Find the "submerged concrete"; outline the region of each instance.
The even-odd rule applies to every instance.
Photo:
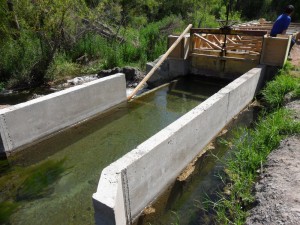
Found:
[[[27,145],[60,130],[96,115],[122,102],[126,102],[126,83],[124,74],[118,74],[100,79],[45,96],[23,103],[0,110],[0,127],[2,151],[9,152]]]
[[[120,159],[105,168],[102,172],[98,186],[97,191],[93,196],[96,223],[109,225],[114,224],[120,225],[129,224],[139,216],[143,209],[158,197],[179,174],[186,166],[222,129],[227,123],[245,107],[249,104],[259,89],[266,68],[262,66],[253,69],[231,83],[210,98],[146,141]]]

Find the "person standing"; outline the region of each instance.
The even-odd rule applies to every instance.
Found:
[[[291,15],[292,15],[294,11],[294,7],[293,5],[290,5],[286,6],[284,13],[279,16],[273,25],[272,30],[271,28],[270,36],[275,37],[279,34],[286,34],[286,32],[291,22]],[[292,48],[296,41],[293,37],[291,40],[290,50],[289,48],[289,55]]]

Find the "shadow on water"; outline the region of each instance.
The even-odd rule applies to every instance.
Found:
[[[238,118],[232,121],[223,131],[224,133],[216,138],[208,147],[208,151],[197,160],[194,166],[194,172],[186,180],[176,180],[163,195],[159,197],[155,203],[151,207],[150,213],[145,210],[145,211],[135,224],[138,225],[169,225],[173,224],[190,225],[197,225],[202,224],[206,225],[215,224],[213,217],[214,212],[211,208],[207,207],[208,202],[214,202],[218,200],[218,196],[217,193],[223,191],[224,183],[221,178],[224,173],[223,166],[223,162],[231,153],[227,144],[237,131],[242,127],[252,127],[258,115],[259,109],[258,107],[251,107],[240,114]]]

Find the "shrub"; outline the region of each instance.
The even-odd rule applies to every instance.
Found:
[[[57,53],[54,58],[48,69],[46,74],[46,78],[49,80],[59,80],[64,79],[68,77],[72,77],[77,75],[81,72],[80,71],[79,65],[78,65],[74,63],[69,59],[68,58],[65,53]]]
[[[296,89],[297,85],[296,79],[292,77],[287,75],[287,72],[283,69],[280,73],[275,79],[275,80],[268,83],[266,87],[262,92],[264,102],[266,103],[269,108],[273,109],[282,106],[282,105],[284,101],[284,96],[288,93]]]
[[[38,63],[42,56],[39,41],[35,36],[29,33],[23,32],[18,39],[9,39],[4,43],[0,47],[1,56],[0,59],[0,70],[3,75],[0,79],[1,81],[5,81],[9,79],[12,80],[8,83],[11,85],[15,85],[23,83],[30,83],[31,79],[31,71],[34,66]]]

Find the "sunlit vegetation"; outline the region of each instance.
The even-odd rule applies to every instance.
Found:
[[[225,170],[226,176],[221,179],[227,180],[226,192],[219,194],[219,201],[210,204],[214,209],[216,216],[216,224],[244,224],[248,214],[247,210],[251,207],[255,200],[253,190],[253,186],[257,180],[260,170],[270,152],[279,146],[281,140],[290,135],[300,134],[300,122],[294,120],[291,112],[283,108],[284,98],[287,93],[292,93],[293,98],[300,98],[299,91],[300,79],[289,75],[292,68],[289,63],[281,70],[273,81],[269,82],[262,92],[262,101],[266,110],[264,110],[256,124],[254,129],[241,129],[236,136],[228,145],[233,151],[232,156],[225,163]]]
[[[225,19],[227,3],[232,2],[230,20],[247,20],[262,17],[273,20],[287,1],[279,1],[266,0],[262,1],[216,0],[206,1],[183,0],[179,1],[155,0],[140,1],[136,0],[116,0],[112,1],[104,0],[63,0],[28,1],[0,0],[0,50],[1,54],[0,63],[0,89],[7,88],[25,88],[42,85],[54,80],[61,80],[81,74],[96,73],[100,70],[119,66],[130,65],[144,69],[147,61],[152,61],[165,52],[166,48],[167,35],[181,32],[190,23],[197,27],[219,27],[217,19]],[[296,7],[300,4],[296,1],[293,2]],[[296,12],[295,18],[299,17]]]

